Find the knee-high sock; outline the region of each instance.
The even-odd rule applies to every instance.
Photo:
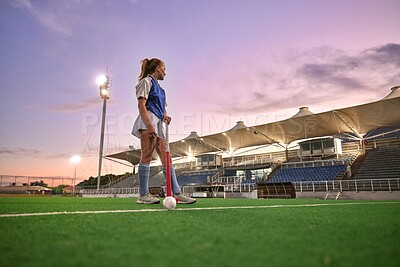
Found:
[[[170,169],[171,167],[170,171],[171,169],[171,174],[172,188],[173,194],[180,194],[181,192],[179,185],[177,181],[177,179],[175,171],[173,167],[171,165]],[[166,176],[166,169],[164,166],[163,171],[165,178]]]
[[[150,165],[148,164],[139,163],[138,167],[139,185],[139,194],[142,196],[148,193],[149,191],[148,186],[149,182],[150,170]]]

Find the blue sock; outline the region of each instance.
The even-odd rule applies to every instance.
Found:
[[[139,163],[138,167],[139,185],[139,194],[142,196],[148,193],[149,191],[148,187],[150,172],[150,165],[148,164]]]
[[[181,192],[179,185],[177,181],[177,179],[175,171],[173,167],[171,165],[171,174],[172,188],[173,194],[180,194]],[[166,178],[166,169],[167,168],[163,167],[163,173]]]

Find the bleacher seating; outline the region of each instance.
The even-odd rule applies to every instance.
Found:
[[[386,148],[382,147],[375,149],[371,150],[365,157],[359,169],[355,175],[353,179],[385,179],[400,178],[400,148],[398,147]]]
[[[115,183],[109,185],[106,187],[115,188],[128,188],[136,186],[138,186],[139,182],[138,179],[138,175],[137,173],[135,174],[130,176],[125,178],[125,179],[120,180]],[[152,177],[158,174],[159,173],[161,168],[158,166],[152,166],[150,169],[150,177]]]
[[[127,177],[124,179],[111,186],[111,188],[128,188],[133,187],[138,184],[137,179],[138,181],[138,175],[136,174],[134,175],[130,175],[132,176]]]
[[[210,182],[209,179],[211,177],[216,174],[216,171],[204,172],[198,172],[194,171],[196,172],[185,172],[180,176],[177,178],[178,182],[179,185],[182,186],[190,184],[206,184]]]
[[[207,177],[210,175],[183,175],[185,176],[181,176],[178,180],[179,185],[181,186],[189,184],[203,184],[207,183]]]
[[[345,172],[347,166],[343,165],[332,165],[328,166],[309,167],[295,168],[283,168],[277,171],[273,177],[268,180],[269,183],[296,182],[309,181],[328,181],[333,180],[341,173]]]
[[[242,179],[242,184],[250,185],[258,183],[257,182],[257,180],[255,179],[248,179],[246,180],[245,178],[243,181]]]
[[[162,171],[162,167],[160,166],[152,166],[150,169],[149,187],[156,187],[165,186],[165,177]],[[110,186],[112,188],[127,188],[134,187],[139,185],[139,182],[138,173],[135,174],[124,179]],[[180,173],[186,170],[179,169],[175,169],[177,175],[179,176]]]

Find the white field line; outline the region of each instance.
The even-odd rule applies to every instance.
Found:
[[[352,202],[348,203],[333,203],[311,204],[302,204],[294,205],[296,204],[286,205],[268,205],[260,206],[238,206],[216,207],[190,208],[177,208],[172,211],[191,211],[214,210],[220,210],[243,209],[258,209],[281,208],[286,208],[309,207],[339,206],[358,205],[371,205],[394,204],[400,204],[400,202],[357,202],[355,203]],[[87,214],[94,214],[117,213],[133,213],[156,212],[166,212],[169,210],[163,209],[139,209],[137,210],[114,210],[92,211],[74,211],[70,212],[66,211],[62,212],[31,213],[13,214],[0,214],[0,218],[9,217],[21,217],[38,216],[61,215]]]

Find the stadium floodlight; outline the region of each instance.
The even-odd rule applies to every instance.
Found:
[[[96,81],[98,85],[100,90],[100,94],[101,98],[106,99],[110,98],[109,97],[111,83],[111,79],[109,76],[105,75],[101,75],[97,77]]]
[[[111,79],[108,75],[101,75],[97,77],[96,81],[99,87],[100,91],[100,95],[103,100],[102,122],[100,140],[99,162],[98,172],[97,189],[98,191],[100,188],[101,173],[102,161],[103,153],[104,131],[105,124],[106,108],[106,102],[110,95]]]
[[[81,158],[79,155],[75,155],[70,158],[70,162],[73,164],[78,164],[80,162]]]
[[[97,77],[96,82],[99,86],[100,86],[104,85],[107,81],[107,76],[105,75],[101,75]]]
[[[77,166],[79,163],[81,159],[82,158],[78,155],[75,155],[70,158],[70,162],[75,165],[74,171],[74,175],[73,186],[72,195],[76,194],[75,193],[76,174],[77,170]]]

